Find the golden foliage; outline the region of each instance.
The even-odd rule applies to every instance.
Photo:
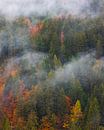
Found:
[[[70,119],[72,123],[76,123],[77,122],[82,118],[81,105],[79,100],[78,99],[75,105],[74,105],[71,111]]]

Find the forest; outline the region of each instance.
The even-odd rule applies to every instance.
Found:
[[[104,6],[101,11],[97,7],[97,2],[96,0],[90,5],[94,12],[96,12],[97,16],[76,17],[72,15],[64,16],[65,15],[52,17],[46,16],[36,18],[33,14],[27,17],[21,16],[11,21],[7,20],[2,14],[0,17],[0,130],[104,130],[104,14],[101,12],[104,12]]]

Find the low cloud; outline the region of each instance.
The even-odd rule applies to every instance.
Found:
[[[73,60],[62,67],[60,68],[55,71],[53,76],[49,82],[54,85],[64,83],[68,83],[66,82],[72,81],[73,78],[79,79],[82,83],[83,84],[86,86],[90,83],[94,83],[95,82],[99,79],[99,81],[102,80],[103,82],[103,78],[104,62],[104,58],[102,58],[98,60],[95,57],[95,52],[92,53],[80,56],[80,58],[76,59]]]
[[[26,16],[33,13],[33,14],[37,16],[37,15],[40,16],[47,15],[47,14],[55,16],[55,15],[60,14],[79,14],[81,8],[85,5],[86,1],[87,0],[51,0],[53,1],[47,0],[20,0],[22,1],[18,0],[0,0],[0,10],[1,14],[5,15],[5,16],[10,18],[17,17],[21,15],[26,15]]]

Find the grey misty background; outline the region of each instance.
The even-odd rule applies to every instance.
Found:
[[[47,0],[21,0],[23,1],[17,0],[3,0],[3,1],[1,0],[0,3],[0,12],[7,17],[11,18],[12,17],[16,17],[22,15],[28,15],[33,14],[37,16],[41,16],[48,15],[48,14],[52,16],[58,15],[62,14],[65,15],[70,13],[77,14],[79,13],[81,8],[82,8],[83,5],[84,7],[87,2],[86,0],[51,0],[53,1]]]
[[[6,18],[11,19],[15,18],[19,16],[28,16],[32,14],[32,15],[39,16],[45,16],[49,15],[50,16],[65,15],[69,15],[69,14],[81,16],[82,15],[86,15],[82,13],[86,13],[90,15],[95,15],[104,12],[104,0],[72,0],[51,0],[53,1],[47,0],[20,0],[0,0],[0,11],[1,15],[5,16]]]
[[[34,51],[30,45],[29,34],[27,27],[25,26],[21,28],[21,26],[15,26],[15,22],[13,22],[13,21],[22,16],[28,16],[30,17],[34,15],[35,19],[35,23],[40,20],[41,17],[45,18],[49,17],[60,16],[60,15],[64,16],[73,15],[76,17],[85,17],[87,18],[92,17],[96,17],[103,14],[104,10],[104,0],[96,0],[92,1],[88,0],[89,1],[83,0],[52,0],[54,1],[46,0],[21,0],[23,1],[17,0],[0,0],[0,8],[1,16],[0,21],[4,20],[4,27],[2,31],[0,31],[0,59],[5,67],[3,74],[4,78],[5,76],[7,77],[9,71],[17,66],[21,67],[21,79],[23,79],[26,83],[28,87],[37,82],[39,83],[46,79],[47,79],[47,72],[46,72],[42,69],[41,65],[45,57],[49,56],[48,55],[40,52]],[[104,62],[102,57],[102,64],[100,64],[100,68],[99,75],[93,70],[91,69],[94,65],[96,62],[95,56],[95,52],[92,52],[88,54],[80,54],[79,58],[74,60],[67,63],[62,67],[58,68],[54,73],[54,75],[52,79],[50,79],[46,80],[46,81],[54,86],[54,85],[59,84],[63,82],[67,83],[68,81],[74,79],[73,75],[81,80],[83,84],[87,85],[88,81],[89,83],[91,82],[95,80],[93,79],[98,79],[103,80],[103,75],[101,72],[102,69],[104,69]],[[15,81],[10,80],[7,85],[7,89],[14,86]],[[32,71],[32,69],[36,68],[37,66],[36,72],[33,77]],[[1,59],[4,57],[4,61],[2,61]],[[6,56],[9,58],[5,60]]]

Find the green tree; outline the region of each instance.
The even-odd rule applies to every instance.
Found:
[[[102,45],[100,41],[101,40],[98,40],[96,46],[96,58],[98,58],[98,59],[102,56],[103,52]]]
[[[53,110],[56,115],[61,115],[62,116],[66,113],[67,109],[67,106],[65,97],[65,93],[63,88],[56,88],[54,91],[53,95],[53,99],[54,103],[53,106]]]
[[[62,67],[61,61],[56,57],[58,56],[54,55],[53,63],[55,68],[56,69],[60,67],[61,65]]]
[[[27,130],[37,130],[38,128],[38,124],[39,126],[38,121],[36,114],[33,112],[31,112],[28,117],[28,119],[26,127]]]
[[[104,115],[104,84],[102,84],[100,85],[98,86],[100,87],[96,86],[94,88],[94,96],[96,96],[98,100],[99,104],[99,107],[101,115],[101,121],[103,121]]]
[[[55,57],[53,56],[55,55],[59,56],[60,54],[60,45],[61,47],[59,40],[57,32],[53,32],[53,34],[51,38],[50,44],[50,48],[49,53],[51,57]]]
[[[53,128],[56,128],[57,120],[57,118],[55,114],[53,113],[50,118],[50,122],[51,122]]]
[[[84,108],[86,104],[87,100],[87,96],[83,89],[83,87],[81,85],[80,81],[75,79],[74,77],[69,85],[70,85],[68,92],[69,90],[68,95],[70,95],[73,102],[74,102],[78,99],[79,99],[82,105],[82,108]]]
[[[97,98],[95,97],[91,97],[88,110],[86,121],[86,130],[98,130],[100,122],[101,117],[100,116],[99,104]]]
[[[3,122],[3,130],[12,130],[10,124],[10,123],[7,117],[6,116]]]

